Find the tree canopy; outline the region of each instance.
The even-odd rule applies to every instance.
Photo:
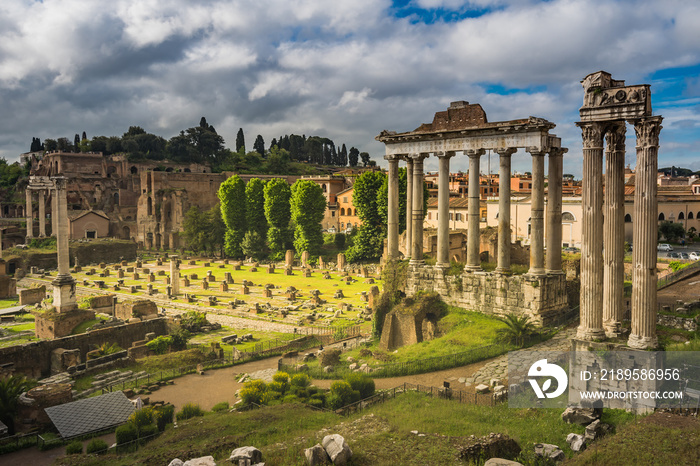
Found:
[[[317,184],[310,180],[298,180],[291,188],[291,197],[290,204],[292,220],[295,226],[294,235],[294,247],[298,254],[308,250],[311,255],[317,255],[323,243],[322,224],[327,203],[321,187]]]

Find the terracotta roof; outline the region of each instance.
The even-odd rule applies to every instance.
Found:
[[[90,213],[93,213],[106,219],[109,220],[109,218],[103,211],[99,210],[74,210],[68,212],[69,220],[74,221]]]

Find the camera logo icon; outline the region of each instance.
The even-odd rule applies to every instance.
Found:
[[[548,377],[541,387],[535,379],[528,379],[538,398],[542,399],[547,398],[555,398],[563,394],[567,387],[568,383],[568,378],[566,372],[559,365],[547,362],[547,359],[541,359],[532,364],[528,372],[528,377]],[[557,387],[553,392],[548,393],[552,385],[552,377],[557,381]]]

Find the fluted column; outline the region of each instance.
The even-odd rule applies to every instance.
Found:
[[[39,216],[38,220],[39,224],[39,237],[46,237],[45,222],[45,209],[46,195],[46,191],[42,189],[38,191]]]
[[[619,337],[621,324],[624,313],[623,301],[624,287],[624,181],[625,137],[626,129],[624,121],[608,127],[606,134],[607,147],[605,165],[604,234],[604,240],[603,261],[604,265],[603,280],[603,324],[605,332],[608,337]]]
[[[603,197],[602,182],[603,133],[602,125],[597,123],[576,123],[582,128],[583,145],[582,219],[581,278],[580,311],[580,324],[577,331],[577,338],[585,340],[601,339],[605,337],[605,333],[602,327],[602,284],[603,279],[602,260],[603,239],[602,234],[603,219],[602,206]]]
[[[33,238],[33,220],[32,193],[31,189],[27,188],[25,192],[26,196],[26,207],[25,211],[26,219],[26,229],[27,227],[26,236],[28,238]]]
[[[179,294],[180,276],[178,261],[179,257],[176,255],[170,257],[170,278],[171,292],[172,296],[176,296]]]
[[[58,226],[58,218],[57,211],[58,213],[57,200],[56,196],[54,191],[51,195],[51,199],[52,205],[51,209],[52,231],[52,236],[57,236]]]
[[[437,245],[437,256],[436,267],[443,268],[448,268],[450,265],[449,252],[449,181],[450,174],[449,165],[449,159],[455,155],[452,150],[445,152],[435,153],[439,160],[438,199],[438,222]]]
[[[544,275],[545,271],[544,266],[544,152],[533,149],[529,149],[532,159],[532,182],[531,205],[531,232],[530,255],[530,266],[528,272],[531,275]]]
[[[51,178],[54,182],[56,187],[54,194],[56,195],[57,213],[56,211],[58,229],[57,234],[57,253],[58,273],[56,277],[52,282],[54,291],[53,295],[54,299],[53,304],[59,313],[72,310],[76,308],[75,288],[75,281],[70,273],[69,243],[70,229],[67,212],[66,183],[66,178],[62,177]]]
[[[657,275],[656,271],[657,253],[656,249],[658,224],[657,188],[658,152],[659,133],[661,129],[662,117],[652,117],[635,122],[637,161],[636,159],[633,237],[633,271],[631,321],[631,332],[628,343],[631,348],[645,349],[659,346],[656,334],[657,293]]]
[[[484,148],[478,150],[469,150],[465,152],[469,159],[468,209],[468,226],[467,249],[467,263],[465,267],[465,271],[481,271],[480,254],[480,169],[480,158],[485,152]]]
[[[549,152],[549,164],[548,183],[547,206],[547,240],[546,273],[561,273],[562,222],[561,224],[562,212],[562,188],[563,166],[563,154],[568,150],[564,148],[552,148]]]
[[[412,232],[411,255],[410,265],[423,265],[423,194],[423,160],[429,155],[424,152],[419,154],[411,154],[413,161],[413,170],[412,203],[413,207],[412,212]]]
[[[510,182],[511,178],[511,156],[517,150],[513,148],[496,149],[495,153],[499,154],[499,203],[498,226],[498,249],[497,266],[496,271],[502,273],[506,273],[510,271],[511,259],[511,229],[510,220],[511,198]]]
[[[406,163],[406,215],[405,254],[405,258],[410,258],[412,253],[413,229],[413,223],[412,219],[413,211],[413,160],[410,155],[405,157]]]
[[[392,262],[398,258],[398,232],[399,228],[398,221],[398,214],[399,204],[398,200],[399,194],[399,190],[398,167],[399,157],[395,155],[388,155],[384,157],[389,162],[388,177],[388,208],[387,231],[387,259]]]

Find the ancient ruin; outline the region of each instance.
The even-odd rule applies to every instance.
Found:
[[[650,85],[625,86],[624,81],[615,80],[604,70],[587,75],[583,80],[584,98],[580,112],[583,146],[583,232],[581,258],[581,318],[577,338],[584,340],[602,339],[619,335],[623,316],[624,254],[624,167],[626,122],[634,124],[637,144],[636,179],[633,224],[633,264],[630,347],[641,349],[656,347],[657,277],[656,267],[657,219],[657,188],[658,148],[662,117],[652,115]],[[608,144],[605,153],[605,194],[603,190],[603,137]]]
[[[407,289],[410,294],[423,290],[437,290],[448,303],[468,308],[477,307],[501,314],[510,313],[527,314],[542,325],[557,319],[566,308],[565,278],[561,271],[560,254],[548,254],[545,265],[544,170],[545,154],[549,154],[549,176],[547,234],[547,249],[555,252],[561,250],[561,190],[563,149],[560,139],[549,132],[556,125],[544,119],[532,117],[525,119],[489,123],[481,105],[454,101],[446,111],[437,112],[432,123],[422,125],[414,131],[400,133],[385,131],[375,138],[386,145],[386,159],[389,163],[388,260],[399,259],[398,210],[398,166],[400,159],[407,162],[407,220],[406,238],[410,259],[410,269]],[[480,216],[478,189],[469,190],[467,256],[464,273],[456,279],[446,276],[445,271],[450,266],[449,247],[449,161],[458,151],[469,157],[470,186],[479,186],[480,158],[487,150],[493,150],[500,158],[500,190],[498,266],[495,273],[486,273],[481,269],[479,228]],[[529,271],[524,277],[510,276],[510,195],[511,157],[520,147],[531,154],[533,179],[531,218],[532,230]],[[423,160],[432,154],[439,158],[437,263],[435,267],[426,267],[423,258]]]

